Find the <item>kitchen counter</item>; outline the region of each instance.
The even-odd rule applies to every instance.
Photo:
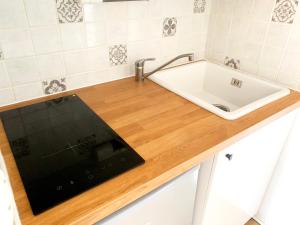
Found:
[[[37,216],[33,215],[18,171],[2,125],[0,123],[0,147],[6,163],[21,220],[23,225],[50,224],[93,224],[148,193],[200,163],[207,158],[267,123],[300,106],[300,93],[293,92],[289,95],[263,107],[239,119],[232,121],[225,120],[203,109],[148,80],[143,83],[136,83],[132,77],[125,79],[46,97],[5,107],[0,107],[0,111],[11,109],[62,96],[76,94],[92,109],[101,117],[123,138],[146,160],[145,164],[136,168],[83,193]]]

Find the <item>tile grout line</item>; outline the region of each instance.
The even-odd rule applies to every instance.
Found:
[[[279,74],[283,65],[284,58],[286,57],[287,50],[289,42],[291,37],[292,31],[292,27],[289,28],[289,33],[285,44],[283,48],[282,49],[282,54],[278,68],[278,69],[277,73],[275,77],[276,81],[282,83],[278,80],[279,78]]]
[[[36,67],[36,71],[38,72],[39,80],[40,84],[42,82],[41,78],[41,74],[38,68],[37,59],[37,53],[36,48],[33,41],[32,34],[30,28],[30,22],[26,6],[25,0],[22,0],[24,10],[26,19],[27,21],[27,29],[28,29],[27,31],[30,38],[30,39],[34,53],[34,55],[30,57],[34,58],[33,59],[34,63]],[[42,91],[43,94],[42,86],[40,86],[40,90]],[[17,85],[14,85],[14,87],[17,87]],[[32,82],[30,83],[34,83],[36,81]],[[37,80],[36,83],[37,82],[38,82]],[[15,96],[16,98],[16,95]]]
[[[293,19],[293,23],[291,24],[286,24],[292,26],[289,28],[289,32],[284,48],[283,46],[283,51],[282,56],[280,60],[280,64],[278,70],[278,72],[276,76],[276,81],[280,83],[282,83],[279,80],[279,74],[283,65],[284,60],[287,55],[287,51],[292,34],[293,28],[294,26],[295,28],[295,22],[294,24],[296,17],[297,12],[299,15],[299,11],[300,9],[298,4],[297,6],[296,13]],[[298,83],[297,87],[299,85]],[[295,74],[294,77],[296,76]]]
[[[29,35],[30,41],[34,52],[34,56],[36,52],[35,51],[33,42],[31,34],[29,28],[29,19],[27,13],[26,7],[25,0],[22,0],[22,5],[26,19],[26,27],[20,28],[18,29],[22,29],[26,30],[26,35]],[[17,99],[15,91],[15,85],[13,85],[13,83],[9,74],[8,71],[6,64],[7,63],[4,63],[4,65],[5,71],[9,79],[10,87],[11,90],[13,94],[15,102]],[[8,60],[4,60],[4,62],[5,62]]]
[[[206,34],[206,43],[204,47],[204,58],[208,58],[208,57],[210,54],[211,50],[209,45],[211,44],[207,41],[208,37],[210,32],[209,33],[209,28],[211,23],[212,17],[212,8],[214,4],[213,5],[214,0],[210,0],[209,3],[210,7],[209,5],[208,20],[206,22],[207,24],[206,25],[207,29]]]
[[[230,39],[231,34],[233,29],[233,23],[234,17],[232,12],[230,15],[230,22],[229,29],[226,39],[226,46],[225,53],[225,57],[228,56],[229,51]],[[234,1],[234,7],[232,8],[235,8],[237,4],[237,0]],[[223,60],[224,62],[224,57]]]
[[[258,62],[257,75],[261,77],[260,73],[259,73],[261,65],[260,64],[261,58],[262,60],[263,53],[266,47],[268,33],[269,33],[272,22],[272,19],[273,15],[276,5],[276,1],[275,1],[271,11],[270,14],[270,16],[267,23],[267,27],[265,32],[263,41],[262,42],[262,47],[258,58]],[[270,79],[269,77],[268,79]]]
[[[55,0],[55,9],[57,21],[58,24],[57,24],[59,32],[60,39],[61,45],[61,51],[58,53],[61,55],[64,68],[65,73],[64,75],[66,78],[67,74],[67,65],[65,57],[66,53],[64,51],[63,41],[62,32],[62,27],[60,23],[57,9],[57,0]],[[67,88],[65,89],[68,89],[67,78],[66,79],[66,84]],[[44,90],[43,91],[44,93]]]
[[[8,73],[8,71],[5,63],[3,62],[2,62],[5,74],[7,75],[9,82],[9,87],[3,88],[0,89],[3,90],[8,89],[12,92],[14,99],[15,102],[16,100],[16,96],[13,88],[12,81]]]
[[[77,90],[78,89],[85,88],[101,84],[105,83],[119,80],[127,78],[132,77],[130,74],[129,76],[125,76],[111,79],[109,79],[105,81],[96,82],[92,84],[84,85],[80,86],[80,88],[76,87],[60,92],[59,93],[65,93],[71,91]],[[45,94],[41,94],[43,95],[36,96],[33,98],[31,97],[27,99],[17,100],[17,99],[13,102],[6,104],[0,105],[0,107],[3,107],[16,104],[27,101],[40,98],[45,97]],[[46,96],[50,96],[58,94],[58,93],[53,93]],[[21,86],[26,86],[24,85],[23,85]]]
[[[25,86],[43,81],[43,71],[40,67],[39,56],[49,56],[55,57],[55,54],[59,54],[62,58],[60,61],[65,71],[60,70],[56,76],[60,76],[63,74],[67,77],[71,77],[78,76],[82,74],[86,74],[92,72],[115,69],[107,66],[99,69],[86,70],[82,70],[82,72],[77,72],[67,75],[67,67],[66,54],[84,51],[88,51],[92,49],[106,48],[110,47],[107,40],[108,38],[107,26],[105,30],[106,42],[102,44],[90,47],[88,46],[87,41],[86,28],[86,24],[91,23],[97,23],[95,22],[86,22],[84,14],[84,6],[82,5],[83,20],[82,23],[85,30],[84,38],[84,47],[64,50],[62,46],[62,26],[58,23],[54,23],[53,19],[51,23],[43,25],[45,23],[32,23],[37,25],[32,26],[29,19],[31,19],[30,14],[32,12],[29,8],[27,0],[22,0],[19,5],[24,9],[24,14],[26,21],[23,27],[16,26],[4,28],[0,29],[4,31],[7,30],[24,30],[28,37],[28,46],[33,45],[30,49],[34,54],[26,55],[22,54],[22,56],[14,56],[7,59],[5,57],[3,64],[4,64],[6,73],[9,79],[9,84],[6,88],[10,89],[15,99],[16,100],[15,87]],[[6,65],[7,61],[12,61],[23,60],[31,59],[33,64],[37,79],[27,82],[15,85],[13,83],[11,77],[8,73],[8,69]],[[56,51],[38,53],[37,51],[39,48],[34,44],[35,40],[32,35],[32,29],[43,28],[47,28],[54,27],[56,28],[57,39],[61,42],[59,43],[60,50]],[[133,44],[142,41],[146,42],[148,39],[143,39],[136,41],[129,41],[128,34],[125,41],[126,45]],[[157,18],[161,19],[167,16],[164,14],[157,16],[153,16],[150,14],[150,10],[148,10],[149,15],[151,20]],[[192,12],[183,15],[177,16],[180,17],[192,16],[194,12],[190,11]],[[56,21],[58,21],[57,8],[55,8]],[[155,37],[154,39],[158,41],[162,41],[162,38]],[[127,34],[129,30],[127,22],[126,24],[127,30]],[[42,93],[43,93],[43,89],[41,84]],[[159,29],[162,27],[157,25]],[[129,58],[129,54],[127,54],[128,60]],[[96,68],[95,66],[89,68]],[[46,75],[50,78],[52,76]],[[105,25],[107,22],[105,19]],[[151,41],[153,39],[149,39]],[[158,31],[157,29],[154,30]]]

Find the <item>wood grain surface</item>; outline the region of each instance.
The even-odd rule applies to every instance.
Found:
[[[86,88],[0,108],[0,111],[11,109],[75,93],[101,117],[123,138],[146,160],[145,164],[85,192],[37,216],[33,215],[5,133],[1,123],[0,128],[0,147],[6,163],[17,205],[23,225],[68,224],[93,224],[160,186],[200,163],[208,157],[221,150],[256,129],[290,111],[299,106],[300,94],[294,91],[288,96],[283,98],[234,121],[225,120],[203,109],[148,80],[143,83],[136,83],[132,77],[121,80],[115,81]]]
[[[249,220],[251,221],[249,221],[244,225],[261,225],[253,219]]]

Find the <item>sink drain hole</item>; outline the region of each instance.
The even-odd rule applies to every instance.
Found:
[[[230,112],[230,108],[224,105],[218,104],[213,104],[214,106],[226,112]]]

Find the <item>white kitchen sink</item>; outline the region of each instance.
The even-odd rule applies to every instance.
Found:
[[[290,90],[275,84],[244,74],[239,71],[230,68],[205,61],[201,61],[172,68],[158,72],[150,76],[149,79],[169,90],[177,94],[199,106],[221,117],[229,120],[233,120],[245,115],[269,103],[289,94]]]

